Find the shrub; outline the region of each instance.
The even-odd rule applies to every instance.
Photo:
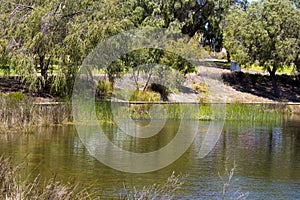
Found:
[[[147,88],[150,90],[154,92],[158,92],[160,95],[160,96],[163,101],[168,101],[168,96],[170,92],[168,88],[165,86],[157,83],[153,83]]]
[[[132,93],[134,94],[130,97],[130,101],[158,101],[160,97],[158,93],[150,91],[146,91],[136,90]]]
[[[19,102],[25,99],[26,97],[27,96],[20,92],[11,92],[13,93],[9,93],[7,96],[7,98],[9,98],[11,100]]]
[[[110,97],[112,93],[112,85],[109,81],[103,80],[99,80],[97,86],[96,93],[99,98],[104,99],[102,98]]]
[[[193,89],[200,93],[207,93],[208,92],[208,88],[206,84],[204,83],[200,83],[202,84],[192,84],[191,88],[192,86],[192,90]]]

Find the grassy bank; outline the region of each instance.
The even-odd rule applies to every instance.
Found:
[[[128,104],[121,103],[119,104],[112,104],[112,102],[106,101],[96,102],[96,113],[100,122],[113,122],[115,117],[126,119],[130,118],[136,120],[140,119],[145,120],[155,119],[160,120],[160,119],[181,120],[182,118],[196,120],[217,120],[218,116],[214,113],[223,112],[227,115],[221,115],[221,118],[230,121],[265,121],[280,121],[284,113],[290,112],[285,104],[244,104],[240,103],[232,104],[227,104],[217,109],[213,110],[211,104],[178,104],[153,102],[147,103],[136,103],[132,102]],[[37,126],[46,126],[66,123],[72,121],[72,116],[71,103],[55,104],[34,104],[32,99],[20,93],[16,92],[8,95],[0,95],[0,132],[5,133],[11,132],[26,133],[30,132]],[[87,115],[91,112],[86,105]]]
[[[46,126],[64,123],[72,119],[71,114],[71,105],[67,103],[62,104],[56,103],[51,105],[47,104],[35,104],[32,98],[25,95],[19,92],[12,92],[14,93],[4,94],[0,93],[0,132],[5,133],[9,132],[26,133],[30,132],[37,126]]]
[[[248,66],[242,65],[242,67],[241,65],[242,69],[253,70],[262,72],[266,72],[265,68],[261,66],[260,66],[257,64],[254,64],[250,65],[246,65]],[[285,67],[283,68],[278,70],[279,73],[281,73],[285,74],[290,75],[295,73],[295,69],[292,67]],[[217,66],[220,66],[224,68],[229,70],[230,68],[231,63],[227,62],[216,61],[212,62]]]
[[[259,121],[279,121],[284,113],[289,113],[289,110],[287,109],[285,104],[247,104],[238,103],[234,104],[226,104],[219,109],[225,109],[225,121],[250,121],[254,122]],[[166,111],[166,115],[168,119],[177,120],[181,120],[184,113],[187,119],[210,120],[216,120],[213,116],[213,112],[212,105],[210,104],[188,105],[190,104],[162,104],[155,111],[159,113]],[[151,106],[157,106],[157,104],[135,104],[123,105],[118,105],[118,117],[123,118],[142,119],[146,120],[153,119],[161,119],[166,116],[160,115],[155,115],[159,118],[152,118],[150,110]],[[112,106],[110,102],[99,102],[96,109],[99,121],[113,121],[114,115],[112,111]],[[218,112],[218,109],[213,111]],[[195,110],[196,107],[199,110]]]

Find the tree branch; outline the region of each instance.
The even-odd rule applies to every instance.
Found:
[[[5,4],[10,4],[17,7],[24,7],[29,9],[34,10],[34,8],[32,6],[20,4],[14,3],[9,1],[1,0],[0,1],[0,2],[7,3]]]

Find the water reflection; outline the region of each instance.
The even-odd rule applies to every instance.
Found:
[[[232,184],[229,190],[229,195],[233,196],[236,191],[249,192],[250,199],[296,199],[300,193],[300,117],[286,119],[281,122],[271,123],[256,123],[234,122],[225,124],[222,135],[213,151],[203,159],[198,158],[197,151],[202,141],[201,135],[196,139],[187,152],[171,165],[161,170],[144,174],[132,174],[119,172],[105,166],[89,155],[79,138],[73,126],[52,127],[36,129],[35,134],[24,136],[1,136],[0,145],[0,152],[10,156],[15,163],[26,162],[25,174],[39,174],[43,177],[48,177],[57,174],[58,179],[67,180],[71,177],[88,186],[92,184],[96,187],[102,189],[104,197],[118,195],[118,191],[122,189],[124,180],[128,186],[140,188],[145,185],[156,183],[161,184],[174,171],[178,173],[189,174],[184,187],[178,195],[178,198],[193,199],[214,199],[222,194],[222,182],[218,174],[224,175],[225,169],[229,169],[236,163],[237,167]],[[122,148],[142,152],[149,151],[166,145],[173,137],[178,128],[175,122],[170,122],[161,134],[147,141],[142,138],[135,139],[117,134],[113,126],[105,127],[112,134],[107,134],[111,140]],[[207,122],[201,122],[200,127],[204,132],[207,128]]]

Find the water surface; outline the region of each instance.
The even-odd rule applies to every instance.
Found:
[[[26,163],[24,170],[28,176],[34,176],[40,173],[43,178],[57,175],[58,179],[65,181],[73,179],[85,186],[92,186],[100,191],[103,198],[117,196],[123,188],[123,182],[129,187],[143,188],[141,187],[155,183],[162,184],[174,171],[178,174],[189,174],[184,179],[185,183],[182,189],[175,194],[177,199],[218,199],[222,197],[223,180],[228,179],[228,172],[235,164],[236,168],[230,185],[227,190],[226,198],[235,197],[243,193],[249,193],[249,199],[300,199],[300,116],[285,117],[279,122],[262,122],[258,123],[246,122],[227,122],[224,127],[223,132],[217,144],[211,153],[202,159],[198,157],[197,151],[201,142],[200,135],[187,151],[175,162],[167,167],[155,172],[140,174],[123,173],[107,167],[91,156],[83,145],[77,134],[75,127],[71,125],[39,128],[32,134],[20,136],[1,136],[0,145],[0,153],[13,157],[13,162],[18,163],[22,162]],[[151,151],[166,145],[174,136],[178,128],[178,121],[168,121],[161,133],[150,140],[135,140],[130,137],[116,137],[116,127],[110,126],[104,127],[108,133],[108,137],[114,142],[128,150],[134,150],[138,152]],[[201,128],[206,127],[209,122],[200,122]]]

